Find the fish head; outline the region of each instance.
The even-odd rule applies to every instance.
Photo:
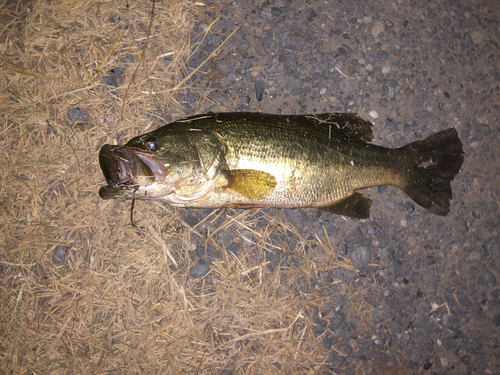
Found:
[[[209,134],[198,134],[187,132],[153,132],[133,138],[124,145],[103,145],[99,153],[99,164],[108,185],[100,188],[99,195],[104,199],[122,198],[127,199],[145,199],[162,200],[172,204],[182,205],[187,202],[200,199],[212,190],[217,184],[221,177],[221,172],[224,161],[224,146],[214,137]]]

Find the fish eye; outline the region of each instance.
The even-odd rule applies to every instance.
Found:
[[[152,137],[154,138],[150,138],[145,141],[144,144],[149,150],[156,150],[158,147],[160,142],[159,141],[156,137]]]

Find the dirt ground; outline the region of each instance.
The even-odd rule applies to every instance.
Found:
[[[498,288],[500,167],[500,3],[496,1],[360,1],[356,0],[264,1],[59,1],[37,0],[0,2],[0,148],[4,161],[0,165],[0,372],[7,374],[395,374],[499,374],[500,293]],[[154,202],[136,201],[134,211],[135,228],[130,223],[130,201],[100,200],[98,190],[105,183],[98,162],[98,151],[104,143],[118,144],[176,119],[197,113],[238,111],[295,114],[354,112],[373,123],[374,143],[395,148],[453,126],[459,132],[466,158],[454,181],[450,213],[444,217],[430,214],[393,186],[363,190],[373,200],[370,219],[357,220],[311,209],[201,210],[177,208]]]

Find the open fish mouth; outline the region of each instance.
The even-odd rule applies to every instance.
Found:
[[[102,188],[99,195],[110,198],[125,190],[132,190],[141,187],[146,187],[155,183],[163,181],[168,173],[167,169],[162,161],[154,155],[149,154],[139,149],[128,147],[109,145],[103,145],[99,153],[99,161],[101,169],[108,185]]]

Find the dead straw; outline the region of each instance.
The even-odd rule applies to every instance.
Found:
[[[148,46],[149,38],[151,34],[151,30],[153,22],[154,16],[154,12],[156,1],[157,0],[153,0],[152,3],[150,19],[146,37],[139,60],[132,74],[128,85],[127,86],[122,103],[121,115],[120,117],[123,121],[123,116],[125,104],[132,82],[133,82],[138,70],[144,59],[145,53]],[[109,54],[113,53],[109,51],[114,49],[114,44],[107,53]],[[132,216],[131,217],[132,226],[133,225]],[[105,58],[106,60],[107,54]]]
[[[95,212],[90,225],[90,230],[87,249],[85,256],[80,284],[77,296],[76,298],[75,311],[69,336],[68,341],[68,350],[65,359],[63,369],[63,374],[65,374],[67,367],[66,367],[69,354],[72,350],[72,338],[74,330],[75,325],[76,317],[78,310],[80,299],[82,289],[86,270],[88,259],[89,259],[91,246],[94,233],[94,229],[95,219],[97,215],[98,211],[99,201],[97,201],[96,206]]]
[[[157,119],[186,117],[184,93],[192,89],[199,97],[193,108],[205,108],[213,104],[206,88],[194,85],[202,74],[200,66],[231,51],[236,30],[232,31],[217,48],[193,68],[187,63],[205,36],[217,32],[216,21],[206,19],[204,9],[218,15],[219,9],[193,1],[167,0],[155,4],[153,24],[151,2],[118,2],[89,0],[53,2],[45,0],[4,2],[9,19],[0,31],[0,129],[0,146],[3,162],[0,166],[0,241],[2,248],[0,255],[0,373],[152,373],[171,374],[188,373],[213,374],[228,368],[236,374],[265,373],[322,373],[326,368],[322,338],[314,332],[313,311],[321,311],[324,317],[336,312],[325,307],[335,293],[340,295],[342,280],[332,280],[331,272],[339,267],[350,273],[353,268],[342,258],[333,256],[334,242],[325,236],[312,237],[293,227],[280,210],[215,210],[211,212],[189,211],[152,202],[136,202],[134,221],[137,227],[129,225],[129,204],[118,201],[101,201],[96,209],[97,192],[104,181],[98,165],[97,153],[103,144],[122,142],[155,126]],[[204,277],[193,278],[189,272],[200,262],[199,254],[210,268]],[[89,117],[88,121],[70,121],[67,110],[81,107]],[[124,69],[114,87],[106,83],[111,70]],[[55,247],[62,246],[66,260],[62,263],[53,262]],[[278,251],[289,263],[272,263],[270,255]],[[187,224],[189,215],[198,217],[195,227]],[[233,238],[235,249],[223,241],[224,235]],[[320,293],[323,284],[331,286]],[[298,241],[291,241],[290,231]]]

